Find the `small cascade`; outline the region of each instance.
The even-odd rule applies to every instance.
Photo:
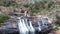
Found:
[[[35,34],[35,30],[33,26],[32,27],[32,22],[27,20],[26,18],[26,20],[19,18],[18,22],[18,26],[20,33],[20,34]],[[30,32],[31,33],[29,33],[29,32]]]
[[[20,19],[16,22],[18,22],[18,26],[20,34],[28,34],[28,30],[24,22],[24,19],[21,19],[21,17],[17,18]]]
[[[27,28],[28,28],[29,32],[30,32],[29,20],[27,19],[25,19],[25,23]]]
[[[17,21],[18,25],[19,33],[21,34],[25,34],[25,33],[24,29],[20,16]]]
[[[26,34],[28,34],[29,31],[27,27],[26,26],[24,19],[22,19],[23,26],[25,30],[24,31],[26,30]]]
[[[29,31],[30,29],[28,22],[29,23],[28,19],[25,19],[25,23],[27,28],[28,28]]]
[[[25,18],[25,17],[30,17],[30,14],[28,14],[26,10],[23,16],[20,16],[20,17],[19,16],[17,22],[18,23],[18,29],[19,29],[20,34],[39,34],[39,32],[46,29],[48,29],[48,25],[47,24],[48,24],[48,18],[39,18],[39,17],[37,17],[35,22],[38,24],[37,28],[33,26],[32,20],[28,18]],[[38,31],[38,32],[37,31]],[[36,32],[37,32],[37,33]]]
[[[33,26],[32,27],[32,23],[33,22],[29,21],[30,30],[30,34],[35,34],[35,30]]]
[[[42,25],[43,27],[41,28],[45,27],[43,28],[48,28],[48,24],[47,26],[48,22],[47,18],[42,18]]]
[[[38,28],[38,32],[41,31],[41,25],[42,21],[41,23],[39,18],[37,18]]]

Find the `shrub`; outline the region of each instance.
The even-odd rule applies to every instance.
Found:
[[[35,9],[33,9],[32,8],[31,13],[38,13],[39,11]]]
[[[15,6],[16,2],[12,0],[1,0],[0,3],[1,7],[2,6],[8,7],[12,5],[13,6]]]
[[[0,23],[3,23],[8,17],[8,15],[6,14],[0,14]]]
[[[60,25],[60,16],[56,15],[57,20],[56,23],[56,24]]]

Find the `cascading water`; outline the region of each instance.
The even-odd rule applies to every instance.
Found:
[[[30,14],[27,13],[27,11],[25,11],[24,16],[22,16],[18,18],[20,20],[17,20],[18,24],[18,26],[20,34],[37,34],[41,31],[43,30],[41,29],[48,28],[47,22],[48,22],[47,18],[41,18],[37,17],[36,22],[38,25],[37,29],[38,31],[39,32],[35,33],[36,31],[32,24],[32,23],[31,19],[27,18],[23,18],[26,17],[30,17]]]
[[[32,22],[28,19],[26,17],[25,21],[26,25],[29,30],[30,33],[28,34],[35,34],[35,30],[32,25]],[[30,17],[30,13],[29,15],[27,12],[26,10],[24,16]]]
[[[33,22],[29,21],[30,30],[30,34],[35,34],[35,30],[33,26],[32,27],[32,23]]]
[[[27,27],[26,26],[24,19],[22,19],[23,26],[26,31],[26,34],[28,34],[28,30],[29,31]]]
[[[25,23],[29,31],[29,34],[35,34],[35,30],[33,26],[32,27],[32,23],[29,19],[25,19]]]
[[[42,25],[44,28],[48,28],[48,24],[47,26],[48,22],[47,18],[42,18]]]
[[[41,31],[41,25],[42,21],[41,23],[39,18],[37,18],[38,28],[38,32]]]
[[[21,23],[21,18],[19,16],[17,21],[18,25],[19,31],[20,34],[24,34],[25,33],[22,22]]]
[[[20,34],[28,34],[28,30],[25,24],[23,18],[22,20],[20,16],[18,19],[19,19],[18,22],[18,26]]]
[[[18,26],[20,34],[35,34],[35,29],[32,25],[32,21],[31,20],[26,18],[26,19],[19,17],[18,20],[19,18],[18,22]],[[48,24],[47,26],[48,22],[47,24],[48,20],[45,19],[47,18],[43,18],[41,19],[37,19],[38,27],[37,26],[38,32],[36,33],[39,33],[42,29],[45,30],[43,29],[48,28]],[[40,23],[40,21],[41,21],[41,22]]]
[[[26,18],[25,21],[26,26],[28,29],[29,31],[30,28],[28,24],[28,20]]]
[[[46,31],[47,30],[49,26],[48,25],[49,21],[48,23],[48,18],[41,18],[37,17],[36,20],[37,25],[38,24],[37,30],[38,32],[42,31]]]

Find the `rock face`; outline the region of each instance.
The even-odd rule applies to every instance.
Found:
[[[57,31],[52,31],[49,33],[47,34],[60,34],[60,30],[55,30]]]
[[[8,14],[14,12],[13,9],[13,7],[6,7],[0,6],[1,7],[1,11],[4,13]]]
[[[60,34],[60,30],[58,30],[54,33],[56,34]]]

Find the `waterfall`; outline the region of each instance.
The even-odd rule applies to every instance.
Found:
[[[48,26],[47,27],[48,22],[47,18],[42,18],[42,25],[47,28]]]
[[[32,24],[32,21],[30,19],[26,18],[18,17],[17,24],[18,22],[18,27],[20,34],[35,34],[36,31]],[[42,18],[37,18],[36,21],[38,25],[37,30],[38,28],[38,32],[37,33],[41,32],[40,31],[48,29],[48,24],[47,26],[48,22],[48,20],[49,19],[45,18],[40,19]]]
[[[25,19],[25,23],[29,31],[29,34],[35,34],[35,30],[33,26],[32,27],[32,23],[29,19]]]
[[[32,27],[32,23],[33,22],[29,21],[30,30],[30,34],[35,34],[35,30],[33,26]]]
[[[24,22],[24,19],[21,19],[21,17],[17,18],[19,19],[18,22],[18,26],[20,34],[28,34],[28,30]]]
[[[38,32],[41,31],[41,25],[42,21],[41,23],[39,18],[37,18],[38,28]]]
[[[40,30],[41,32],[43,28],[44,31],[45,28],[49,28],[48,27],[47,23],[48,25],[48,19],[46,18],[41,18],[37,17],[36,22],[38,25],[38,26],[36,29],[33,27],[31,19],[27,18],[23,18],[26,17],[30,17],[30,14],[27,13],[27,11],[25,11],[24,16],[18,17],[17,24],[18,22],[18,27],[20,34],[35,34],[36,30],[37,29],[39,34]]]
[[[24,34],[25,33],[22,22],[21,23],[21,18],[19,16],[18,20],[19,19],[17,22],[18,24],[19,32],[20,34]]]
[[[26,26],[24,19],[22,19],[23,26],[26,31],[26,34],[28,34],[28,28]]]
[[[28,23],[29,23],[28,19],[25,19],[25,22],[26,26],[30,32],[30,28]]]
[[[25,20],[20,18],[19,18],[18,22],[18,26],[20,34],[29,34],[29,30],[30,32],[30,34],[35,34],[35,30],[33,26],[32,27],[32,22],[27,20],[26,18]],[[28,24],[29,22],[29,26]]]

